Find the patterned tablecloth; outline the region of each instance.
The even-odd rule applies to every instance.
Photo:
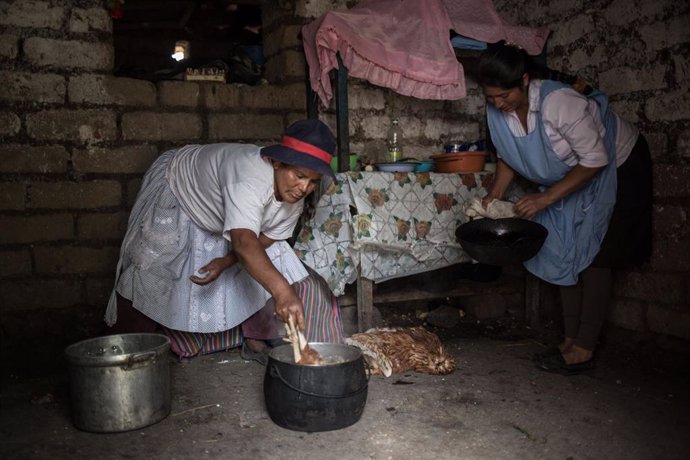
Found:
[[[494,175],[488,172],[461,174],[420,173],[347,172],[337,174],[337,183],[329,184],[321,190],[313,217],[303,226],[294,246],[295,251],[303,262],[324,277],[336,295],[342,295],[347,284],[356,281],[358,274],[377,282],[428,271],[471,260],[457,243],[455,237],[455,229],[467,220],[462,211],[463,203],[475,197],[484,197]]]

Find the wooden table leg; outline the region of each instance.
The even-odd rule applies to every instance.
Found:
[[[535,330],[541,330],[540,309],[541,298],[540,291],[540,279],[530,273],[525,273],[525,320],[528,326]]]
[[[357,310],[358,328],[359,332],[364,332],[373,327],[373,281],[358,275],[357,280]]]

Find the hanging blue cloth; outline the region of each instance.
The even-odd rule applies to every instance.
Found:
[[[546,227],[549,233],[543,247],[537,255],[524,263],[525,268],[536,276],[548,282],[559,285],[573,285],[577,283],[579,273],[591,264],[599,249],[606,232],[616,199],[616,120],[614,115],[608,111],[608,98],[602,93],[595,90],[590,95],[599,105],[601,116],[606,130],[604,144],[608,152],[609,162],[588,184],[548,207],[535,214],[533,220]],[[503,160],[520,175],[539,185],[539,190],[543,191],[563,178],[571,168],[556,156],[544,128],[541,117],[537,117],[537,127],[525,137],[514,137],[500,111],[490,104],[487,108],[487,117],[492,140]],[[568,85],[546,79],[542,84],[540,92],[541,102],[551,92]]]

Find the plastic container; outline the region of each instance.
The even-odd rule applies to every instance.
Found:
[[[479,172],[483,171],[486,160],[486,152],[468,152],[446,153],[430,156],[435,162],[435,171],[442,173],[462,173]]]

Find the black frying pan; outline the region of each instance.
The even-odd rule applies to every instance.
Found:
[[[535,256],[541,248],[548,234],[546,228],[535,222],[518,218],[509,218],[495,219],[484,218],[474,220],[459,226],[456,231],[456,237],[461,246],[472,258],[482,263],[492,265],[508,265],[519,264]]]

